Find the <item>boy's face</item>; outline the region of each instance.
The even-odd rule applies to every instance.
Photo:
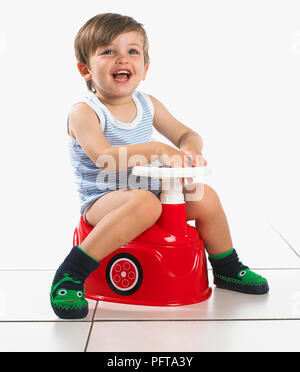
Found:
[[[107,46],[103,47],[99,47],[89,60],[89,68],[86,66],[86,73],[80,72],[86,80],[92,79],[94,88],[103,97],[117,97],[130,96],[142,80],[144,80],[149,66],[144,64],[143,46],[144,42],[143,37],[139,32],[131,31],[119,35]]]

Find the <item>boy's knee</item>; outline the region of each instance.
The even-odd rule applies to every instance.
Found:
[[[206,197],[210,202],[219,203],[219,197],[217,193],[212,187],[205,184],[204,187],[204,198],[206,195]]]
[[[154,224],[159,217],[160,217],[162,210],[162,206],[160,201],[151,191],[143,190],[136,190],[133,197],[133,202],[136,213],[141,214],[142,217],[150,220],[151,221],[149,222]]]
[[[214,215],[220,210],[221,204],[219,197],[216,191],[211,187],[207,185],[205,185],[202,206],[203,210],[205,210],[207,214],[211,214]]]

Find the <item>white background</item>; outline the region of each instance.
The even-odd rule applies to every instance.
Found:
[[[169,0],[157,1],[125,0],[103,1],[18,1],[12,0],[0,4],[0,56],[1,192],[1,215],[0,270],[23,270],[55,269],[72,247],[72,235],[79,218],[79,204],[67,147],[66,120],[68,112],[75,99],[86,90],[85,84],[77,70],[73,47],[73,41],[78,30],[88,19],[101,12],[115,12],[132,16],[144,25],[149,37],[151,63],[147,79],[139,88],[161,100],[173,115],[201,135],[205,144],[204,153],[213,175],[209,181],[219,193],[228,216],[243,222],[243,217],[250,208],[255,208],[258,214],[273,223],[295,226],[300,204],[299,150],[300,42],[300,1],[251,0],[185,1]],[[235,206],[239,206],[239,216],[235,212]]]

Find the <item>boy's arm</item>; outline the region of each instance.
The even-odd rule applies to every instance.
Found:
[[[198,133],[192,130],[183,124],[171,115],[161,102],[154,97],[150,95],[152,101],[154,106],[154,127],[163,135],[168,139],[178,148],[182,150],[187,153],[193,153],[193,161],[196,155],[201,155],[202,151],[203,145],[202,139]]]
[[[79,143],[82,148],[91,160],[95,163],[102,152],[106,151],[111,145],[102,134],[101,125],[99,122],[98,116],[96,114],[87,104],[83,103],[79,103],[73,106],[69,114],[69,131],[76,139]]]
[[[69,115],[69,128],[71,132],[75,137],[84,151],[95,164],[100,168],[109,171],[118,171],[138,164],[143,165],[147,164],[159,158],[164,153],[168,151],[168,155],[179,152],[172,147],[156,141],[140,144],[124,146],[113,146],[107,141],[102,132],[98,117],[92,109],[85,103],[79,103],[74,105]]]

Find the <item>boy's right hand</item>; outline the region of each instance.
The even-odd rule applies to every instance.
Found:
[[[171,146],[163,143],[159,143],[158,153],[160,157],[160,162],[164,165],[169,166],[172,168],[177,168],[186,167],[190,166],[188,157],[185,154],[183,150],[179,150],[174,147]]]

